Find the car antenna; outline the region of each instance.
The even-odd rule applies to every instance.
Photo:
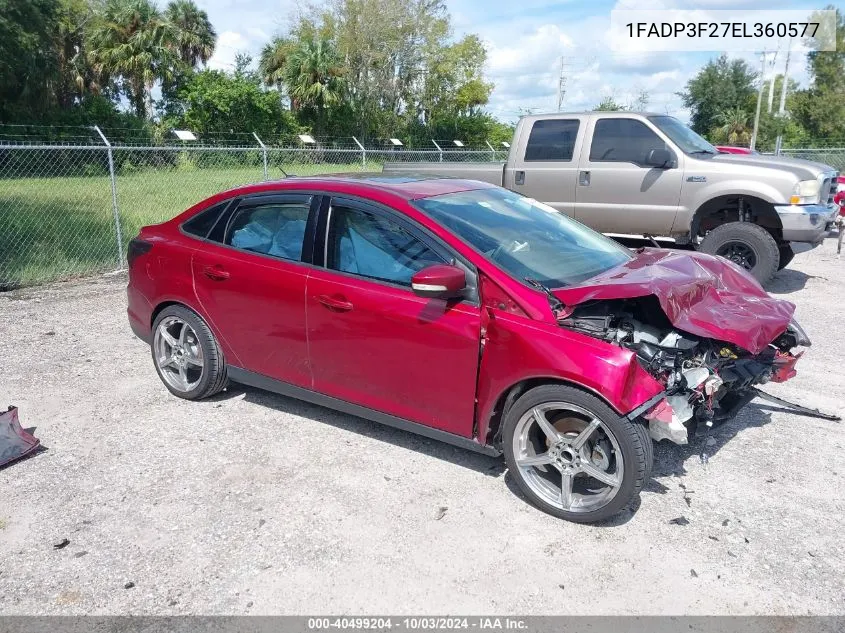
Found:
[[[295,177],[295,175],[293,174],[289,174],[280,166],[279,168],[285,178]]]

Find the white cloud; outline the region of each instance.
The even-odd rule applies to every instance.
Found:
[[[236,56],[239,52],[246,52],[249,47],[249,42],[240,32],[234,31],[224,31],[218,35],[217,43],[214,54],[209,61],[208,66],[213,69],[229,70],[233,67]]]
[[[560,27],[550,24],[545,24],[537,28],[534,32],[515,41],[500,46],[493,42],[489,42],[488,61],[488,69],[494,76],[499,75],[521,73],[527,68],[537,69],[548,66],[553,60],[574,47],[574,42],[570,37],[561,31]]]

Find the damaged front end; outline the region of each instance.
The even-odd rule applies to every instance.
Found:
[[[678,444],[686,444],[702,426],[708,428],[733,418],[737,412],[757,395],[754,385],[787,380],[795,375],[795,364],[801,353],[797,348],[809,346],[810,342],[800,326],[793,321],[767,345],[753,353],[735,343],[691,334],[674,327],[655,296],[650,295],[623,299],[589,300],[559,313],[558,322],[560,326],[633,351],[640,365],[665,388],[664,397],[641,415],[648,421],[650,435],[657,441],[667,439]]]

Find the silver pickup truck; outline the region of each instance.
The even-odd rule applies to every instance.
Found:
[[[711,144],[673,117],[657,114],[622,112],[590,112],[524,116],[518,123],[506,163],[386,163],[384,170],[436,174],[485,181],[509,188],[546,203],[603,233],[668,237],[708,253],[721,255],[745,267],[762,283],[790,262],[794,254],[791,241],[818,245],[832,226],[837,210],[833,203],[837,173],[832,167],[812,162],[771,156],[720,154]]]

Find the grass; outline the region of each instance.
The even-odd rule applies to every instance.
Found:
[[[0,179],[0,290],[64,279],[121,268],[124,264],[118,258],[110,179],[105,176]],[[149,169],[117,177],[118,204],[124,247],[142,226],[168,220],[192,205],[218,192],[235,186],[263,180],[263,171],[260,167]],[[285,171],[302,176],[322,173],[360,171],[360,163],[349,164],[285,165]],[[278,167],[270,169],[269,178],[283,177]],[[368,165],[368,169],[380,171],[381,165]]]

